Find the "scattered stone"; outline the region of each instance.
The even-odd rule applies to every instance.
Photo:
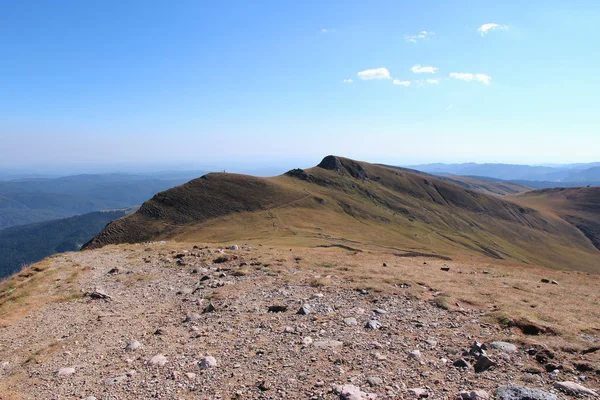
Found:
[[[428,397],[428,393],[426,389],[420,388],[409,388],[408,391],[409,395],[414,396],[418,398],[426,398]]]
[[[367,382],[368,382],[370,386],[378,386],[382,384],[383,384],[383,380],[381,378],[372,376],[367,378]]]
[[[210,356],[205,356],[200,362],[200,368],[205,369],[216,367],[217,363],[216,359],[214,357]]]
[[[298,310],[297,314],[300,315],[307,315],[311,313],[310,305],[306,304],[305,304]]]
[[[294,328],[290,326],[286,326],[284,329],[284,333],[295,333],[295,328]]]
[[[367,329],[376,330],[381,328],[382,326],[382,325],[379,321],[375,320],[369,320],[366,325],[366,327]]]
[[[443,271],[448,272],[450,269],[450,267],[441,267],[440,269]]]
[[[550,283],[550,280],[545,278],[544,278],[540,280],[542,281],[540,282],[545,283]]]
[[[235,250],[233,251],[238,250],[239,250],[239,246],[237,245],[233,245],[229,247],[229,250]]]
[[[87,397],[86,397],[82,400],[96,400],[98,399],[94,396],[89,396]]]
[[[125,375],[121,375],[116,377],[106,379],[104,382],[105,385],[113,385],[118,384],[127,380],[127,376]]]
[[[419,350],[415,350],[411,352],[410,351],[409,358],[416,359],[420,359],[421,357],[422,356],[420,351]]]
[[[428,339],[430,340],[425,340],[426,343],[433,347],[437,346],[437,342],[436,340]]]
[[[287,306],[279,305],[273,305],[275,306],[271,306],[268,308],[268,312],[276,313],[283,312],[287,311],[288,307]]]
[[[500,387],[495,391],[494,395],[497,400],[560,400],[556,395],[539,389],[535,389],[529,388],[513,385],[508,385]]]
[[[176,293],[179,295],[189,295],[193,293],[194,291],[193,289],[186,287],[182,288]]]
[[[157,354],[148,361],[148,365],[151,366],[158,366],[162,367],[166,365],[168,361],[166,357],[162,354]]]
[[[325,296],[321,293],[317,293],[312,295],[311,294],[311,299],[320,299],[324,297]]]
[[[126,351],[134,351],[141,347],[141,343],[140,342],[136,340],[131,340],[133,341],[128,342],[125,348]]]
[[[192,379],[191,380],[196,378],[196,374],[194,373],[188,372],[184,374],[188,379]]]
[[[338,385],[333,388],[334,392],[339,395],[341,400],[362,400],[375,399],[378,395],[362,392],[359,387],[352,385]]]
[[[459,368],[465,368],[469,369],[471,368],[471,364],[463,358],[460,358],[454,362],[453,365]]]
[[[87,292],[83,295],[86,297],[97,300],[111,301],[112,297],[104,292],[100,289],[97,288],[90,292]]]
[[[569,381],[565,381],[563,382],[554,382],[553,387],[564,392],[565,393],[571,395],[588,395],[594,397],[599,397],[596,392],[585,387],[577,383]]]
[[[556,280],[552,280],[551,283],[555,285],[558,285],[558,282]]]
[[[494,366],[495,366],[495,362],[494,362],[489,358],[486,356],[481,356],[477,361],[474,366],[475,372],[479,373],[485,371]]]
[[[215,306],[211,303],[213,302],[209,302],[209,303],[203,310],[203,314],[215,312],[216,310]]]
[[[186,317],[185,322],[189,322],[198,320],[202,318],[203,317],[199,314],[195,313],[191,313]],[[157,334],[156,332],[155,334]]]
[[[358,320],[357,322],[356,318],[350,317],[346,318],[345,317],[343,321],[345,325],[350,326],[354,326],[358,325]]]
[[[113,268],[107,272],[109,273],[107,274],[112,275],[117,274],[121,271],[117,268]]]
[[[375,313],[380,315],[387,314],[387,311],[383,309],[379,308],[373,310]]]
[[[267,391],[271,389],[271,385],[266,381],[263,381],[259,382],[257,386],[258,386],[259,390],[263,391]]]
[[[313,346],[319,348],[334,348],[343,346],[343,342],[335,340],[325,340],[323,341],[317,341],[313,343]]]
[[[490,347],[494,349],[500,350],[507,353],[514,353],[518,351],[517,347],[513,344],[506,342],[499,341],[495,341],[495,342],[490,343]]]
[[[305,346],[309,346],[313,343],[313,339],[310,337],[304,337],[302,341],[303,345]]]
[[[70,375],[75,373],[75,369],[70,367],[63,367],[65,368],[61,368],[55,373],[60,376]]]
[[[482,390],[479,390],[475,391],[464,391],[460,392],[456,395],[456,399],[459,400],[489,400],[490,396],[486,391]]]

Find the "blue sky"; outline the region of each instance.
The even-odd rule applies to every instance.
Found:
[[[550,1],[268,1],[28,1],[0,2],[0,168],[29,166],[145,164],[228,165],[235,163],[284,163],[310,166],[329,153],[370,161],[409,164],[431,162],[496,162],[531,163],[599,161],[600,155],[599,69],[600,63],[599,2],[582,0],[576,2]]]

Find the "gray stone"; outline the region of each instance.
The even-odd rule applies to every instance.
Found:
[[[205,308],[204,307],[203,313],[210,313],[216,311],[216,309],[212,303],[211,301]]]
[[[354,326],[358,325],[358,320],[357,322],[356,318],[350,317],[346,318],[344,318],[344,324],[346,324],[348,326]]]
[[[587,388],[577,383],[569,381],[562,382],[554,382],[553,387],[564,392],[564,393],[572,395],[588,395],[594,397],[598,397],[598,394],[594,391]]]
[[[382,325],[379,321],[375,320],[369,320],[366,325],[367,330],[368,329],[375,330],[380,329]]]
[[[408,388],[408,393],[412,396],[414,396],[418,398],[423,398],[428,397],[428,393],[426,389],[420,388],[410,388],[409,390]]]
[[[306,304],[305,304],[298,310],[297,314],[300,315],[307,315],[311,313],[310,305]]]
[[[506,342],[499,341],[495,341],[495,342],[490,343],[490,347],[497,350],[500,350],[507,353],[513,353],[518,351],[517,347],[513,344]]]
[[[425,341],[426,343],[433,347],[437,346],[437,341],[435,340],[430,339]]]
[[[203,369],[207,369],[216,367],[217,363],[216,359],[214,357],[210,356],[205,356],[200,362],[200,367]]]
[[[373,310],[375,313],[380,315],[387,314],[387,311],[383,309],[379,308]]]
[[[497,400],[560,400],[556,395],[539,389],[535,389],[529,388],[513,385],[508,385],[500,387],[495,391],[494,395]]]
[[[313,343],[313,346],[319,348],[334,348],[343,346],[343,342],[334,340],[325,340],[323,341],[317,341]]]
[[[409,353],[409,358],[418,359],[422,358],[421,357],[421,352],[419,350],[415,350]]]
[[[457,399],[468,400],[489,400],[490,396],[486,391],[482,390],[479,390],[475,391],[465,391],[459,392],[456,396]]]
[[[313,343],[313,339],[310,337],[304,337],[302,341],[303,345],[305,346],[309,346]]]
[[[116,377],[107,379],[103,382],[107,385],[114,385],[122,382],[127,380],[127,376],[123,375],[121,375]]]
[[[186,318],[185,322],[189,322],[198,320],[202,318],[200,314],[194,313],[190,313]]]
[[[125,348],[126,351],[134,351],[141,347],[141,346],[140,342],[136,340],[131,340],[133,341],[128,342]]]
[[[162,354],[157,354],[148,361],[148,365],[151,366],[158,366],[162,367],[166,365],[168,361],[166,357]]]
[[[367,382],[372,386],[377,386],[383,384],[383,380],[381,378],[372,376],[367,378]]]
[[[477,361],[474,366],[475,372],[479,373],[485,371],[494,366],[495,366],[495,362],[492,361],[489,357],[485,356],[481,356]]]
[[[341,400],[362,400],[375,399],[378,395],[362,392],[359,387],[352,385],[338,385],[333,388],[334,392],[339,395]]]
[[[75,369],[70,367],[63,367],[65,368],[61,368],[57,371],[56,372],[57,375],[61,376],[74,374],[75,373]]]
[[[184,287],[185,288],[181,288],[177,293],[177,294],[184,295],[188,295],[192,294],[194,290],[192,288]]]
[[[233,245],[229,247],[229,250],[235,250],[233,251],[238,250],[239,250],[239,246],[237,245]]]

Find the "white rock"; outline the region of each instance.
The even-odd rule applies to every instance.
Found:
[[[304,337],[302,341],[303,345],[305,346],[309,346],[313,343],[313,339],[310,337]]]
[[[343,346],[343,342],[334,340],[326,340],[324,341],[318,341],[313,343],[313,346],[319,348],[334,348]]]
[[[202,369],[206,369],[215,367],[217,366],[217,362],[215,358],[211,356],[205,356],[200,362],[200,366]]]
[[[409,354],[409,358],[418,359],[422,358],[421,357],[421,352],[418,350],[414,350]]]
[[[62,368],[57,371],[56,370],[56,374],[60,376],[65,375],[70,375],[75,373],[75,369],[70,367],[65,367],[63,368]]]
[[[228,248],[231,250],[239,250],[239,246],[237,245],[233,245]]]
[[[342,400],[362,400],[373,399],[377,398],[377,395],[368,393],[362,392],[359,387],[352,385],[338,385],[333,388],[335,393],[339,395]]]
[[[593,397],[598,397],[598,394],[594,391],[574,382],[568,381],[562,382],[554,382],[553,387],[562,391],[568,394],[581,395],[589,395]]]
[[[168,361],[166,357],[162,354],[157,354],[149,360],[148,365],[151,366],[159,366],[161,367],[165,366]]]
[[[495,342],[490,343],[490,347],[494,349],[500,350],[509,353],[513,353],[518,351],[517,347],[511,343],[499,341],[495,341]]]
[[[344,318],[344,324],[348,326],[354,326],[358,325],[356,318],[350,317],[346,318]]]
[[[128,342],[125,348],[126,351],[133,351],[141,347],[141,346],[140,342],[136,340],[131,340],[133,341]]]
[[[409,388],[408,391],[409,395],[418,397],[419,398],[428,396],[427,390],[422,388]]]

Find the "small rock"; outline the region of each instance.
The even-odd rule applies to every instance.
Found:
[[[494,366],[495,364],[491,359],[486,356],[481,356],[477,361],[475,365],[474,366],[475,371],[478,373],[483,372]]]
[[[162,367],[166,365],[168,361],[166,357],[162,354],[157,354],[149,360],[148,365],[151,366],[158,366]]]
[[[57,371],[56,372],[57,375],[61,376],[74,374],[75,373],[75,369],[70,367],[63,367],[65,368],[61,368]]]
[[[370,386],[378,386],[382,384],[383,384],[383,380],[381,378],[377,377],[368,377],[367,380]]]
[[[311,299],[320,299],[324,297],[325,296],[321,293],[317,293],[312,295],[311,294]]]
[[[598,397],[598,394],[594,391],[587,388],[577,383],[569,381],[562,382],[554,382],[553,387],[564,392],[564,393],[572,395],[588,395],[594,397]]]
[[[208,302],[210,303],[203,309],[203,313],[211,313],[216,311],[216,309],[212,302]]]
[[[343,346],[343,342],[334,340],[325,340],[323,341],[317,341],[313,343],[313,346],[319,348],[334,348]]]
[[[346,318],[345,317],[343,321],[345,325],[350,326],[354,326],[358,325],[358,320],[357,322],[356,318],[350,317]]]
[[[189,295],[193,293],[194,291],[193,289],[186,287],[182,288],[177,292],[177,294],[182,295]]]
[[[237,245],[233,245],[229,247],[229,250],[235,250],[233,251],[238,250],[239,250],[239,246]]]
[[[339,395],[341,400],[362,400],[375,399],[378,395],[366,393],[361,391],[359,387],[352,385],[340,385],[334,387],[333,390],[335,393]]]
[[[196,374],[195,373],[187,372],[189,373],[185,373],[186,377],[189,379],[194,379],[196,378]]]
[[[545,278],[544,278],[540,280],[542,281],[540,282],[545,283],[550,283],[550,280]]]
[[[383,309],[379,308],[373,310],[375,313],[380,315],[387,314],[387,311]]]
[[[259,390],[264,391],[272,390],[271,389],[271,385],[266,381],[263,381],[259,382],[257,386],[258,386]]]
[[[275,306],[271,306],[268,308],[268,312],[276,313],[283,312],[287,311],[288,307],[283,305],[273,305]]]
[[[448,272],[450,269],[450,267],[441,267],[440,269],[443,271]]]
[[[82,400],[96,400],[98,399],[94,396],[89,396],[87,397],[86,397]]]
[[[469,369],[471,368],[471,364],[463,358],[460,358],[454,362],[453,365],[459,368],[465,368]]]
[[[552,280],[551,283],[555,285],[558,285],[558,282],[556,280]]]
[[[420,359],[421,357],[421,352],[419,350],[415,350],[409,353],[409,358],[416,359]]]
[[[305,346],[309,346],[313,343],[313,339],[310,337],[304,337],[302,341],[303,345]]]
[[[217,363],[216,359],[214,357],[210,356],[205,356],[200,362],[200,368],[205,369],[216,367]]]
[[[428,393],[426,389],[420,388],[409,388],[408,391],[409,395],[414,396],[418,398],[424,398],[428,397]]]
[[[198,320],[202,318],[200,314],[195,313],[191,313],[186,317],[185,322],[189,322]]]
[[[431,346],[435,347],[436,345],[437,347],[437,342],[438,341],[434,340],[428,339],[430,340],[425,340],[425,342]]]
[[[105,385],[114,385],[122,382],[127,380],[127,376],[125,375],[121,375],[116,377],[107,379],[104,382]]]
[[[284,329],[284,333],[293,333],[295,332],[295,328],[294,328],[290,326],[286,326]]]
[[[128,342],[125,348],[126,351],[134,351],[141,347],[141,346],[140,342],[136,340],[131,340],[133,341]]]
[[[539,389],[535,389],[529,388],[513,385],[508,385],[500,387],[495,391],[494,395],[497,400],[560,400],[556,395]]]
[[[456,399],[465,400],[489,400],[490,396],[486,391],[482,390],[479,390],[475,391],[464,391],[460,392],[456,395]]]
[[[310,305],[306,304],[305,304],[298,310],[297,314],[300,315],[307,315],[311,313]]]
[[[366,325],[367,330],[368,329],[375,330],[380,329],[382,325],[379,321],[375,320],[369,320]]]
[[[500,350],[507,353],[513,353],[518,351],[517,347],[511,343],[499,341],[495,341],[495,342],[490,343],[490,347],[494,349]]]

